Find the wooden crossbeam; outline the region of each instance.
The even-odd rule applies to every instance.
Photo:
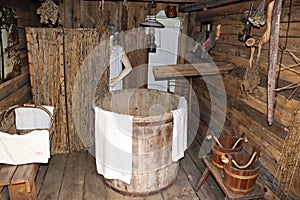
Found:
[[[171,65],[159,66],[154,66],[153,69],[155,80],[160,80],[173,79],[187,77],[201,76],[214,75],[231,72],[230,71],[234,69],[234,64],[225,62],[219,62],[215,63],[206,63],[184,64]]]
[[[225,4],[241,1],[239,0],[219,0],[215,1],[209,0],[201,0],[203,1],[198,1],[194,3],[185,5],[180,5],[179,8],[179,12],[189,12],[199,10],[205,8],[217,7],[218,6],[227,5]]]

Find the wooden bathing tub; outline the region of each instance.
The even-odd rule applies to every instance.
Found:
[[[122,114],[128,114],[133,116],[133,124],[132,137],[133,141],[132,148],[132,174],[131,183],[127,184],[119,180],[113,179],[105,179],[106,184],[113,189],[126,195],[138,196],[139,195],[147,195],[158,192],[163,189],[171,185],[175,180],[177,176],[178,166],[178,162],[172,162],[172,142],[173,116],[170,110],[176,110],[179,101],[179,97],[173,94],[155,90],[143,89],[126,89],[112,92],[101,98],[99,100],[96,104],[103,109]]]

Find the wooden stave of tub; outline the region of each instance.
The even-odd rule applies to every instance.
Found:
[[[128,114],[127,111],[133,116],[133,126],[132,132],[133,144],[132,149],[133,157],[132,176],[131,183],[127,184],[119,180],[113,179],[105,179],[105,183],[114,190],[123,194],[133,196],[144,196],[159,192],[173,184],[177,176],[179,162],[172,162],[172,142],[173,116],[170,111],[177,109],[179,97],[173,94],[149,89],[126,89],[121,91],[117,91],[109,93],[100,99],[97,104],[102,108],[108,110],[124,114]],[[163,104],[169,101],[171,105],[163,105],[169,112],[160,115],[148,116],[147,117],[143,111],[138,111],[138,105],[142,102],[151,102],[154,104]],[[112,93],[116,99],[124,99],[120,93],[124,93],[130,96],[134,99],[138,96],[139,100],[133,102],[129,105],[118,105],[116,109],[112,102]],[[146,104],[142,104],[145,110],[149,109]],[[127,106],[130,108],[126,111],[121,109]],[[133,112],[138,112],[140,116],[135,116]]]

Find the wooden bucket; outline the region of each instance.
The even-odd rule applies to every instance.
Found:
[[[224,183],[227,188],[233,192],[239,194],[246,194],[251,192],[254,188],[256,181],[257,178],[259,174],[259,170],[261,166],[261,164],[258,159],[259,153],[258,149],[254,146],[253,151],[251,156],[247,155],[246,154],[241,152],[229,154],[225,154],[228,158],[227,163],[224,164]],[[226,162],[226,158],[225,161]]]
[[[131,183],[127,184],[119,180],[111,179],[112,180],[106,179],[105,181],[108,186],[117,191],[126,195],[136,196],[143,195],[147,195],[158,192],[163,189],[171,185],[176,180],[178,168],[178,163],[172,161],[172,142],[173,116],[170,110],[176,110],[179,101],[179,97],[173,94],[162,92],[156,90],[142,89],[126,89],[124,90],[116,91],[108,94],[99,101],[100,105],[103,109],[123,114],[129,114],[133,116],[133,130],[132,135],[133,141],[132,152],[133,150],[132,173]]]
[[[221,160],[221,157],[227,153],[229,153],[240,152],[242,149],[242,144],[244,140],[243,140],[237,144],[235,148],[232,149],[232,148],[236,143],[236,142],[240,139],[235,137],[229,136],[220,136],[219,139],[218,139],[222,146],[221,148],[218,144],[217,146],[217,144],[213,146],[212,151],[212,162],[214,165],[215,166],[220,169],[223,169],[223,164]]]

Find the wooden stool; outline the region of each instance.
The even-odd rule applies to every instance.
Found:
[[[7,188],[5,187],[8,187],[9,194],[9,198],[12,200],[34,200],[37,198],[35,188],[35,179],[39,166],[39,164],[35,164],[17,165],[18,166],[10,165],[6,165],[2,164],[4,165],[0,165],[0,195],[1,199],[7,199]]]
[[[206,167],[206,168],[203,174],[198,183],[198,188],[197,186],[196,192],[198,192],[210,174],[212,174],[215,179],[217,183],[226,195],[225,199],[228,200],[240,200],[259,199],[264,199],[264,191],[262,187],[257,184],[255,186],[252,192],[249,193],[244,195],[236,194],[232,192],[224,185],[223,178],[223,170],[221,170],[217,168],[213,165],[211,160],[211,156],[208,156],[203,158],[203,162],[205,163]]]

